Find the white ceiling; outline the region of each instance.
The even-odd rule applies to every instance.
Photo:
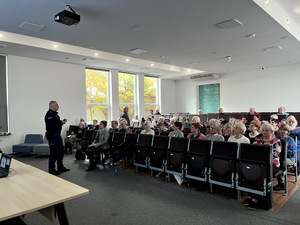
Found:
[[[38,0],[1,0],[0,5],[0,32],[3,36],[0,40],[7,47],[0,47],[0,53],[32,57],[85,65],[90,67],[105,68],[111,68],[129,72],[142,73],[159,76],[163,78],[180,79],[203,72],[224,74],[239,71],[252,70],[257,70],[263,67],[267,68],[297,63],[300,63],[300,45],[299,41],[260,7],[254,1],[266,2],[266,0],[185,0],[147,0],[84,0]],[[53,21],[54,15],[63,10],[68,3],[81,17],[81,22],[77,25],[67,26]],[[300,26],[300,14],[296,9],[300,7],[300,0],[269,0],[269,4],[273,1],[277,1],[283,10],[288,13],[295,22]],[[244,25],[226,30],[219,29],[216,24],[231,19],[238,19]],[[37,32],[18,28],[25,21],[46,26],[43,30]],[[137,56],[128,52],[135,48],[146,49],[146,53]],[[267,51],[263,49],[273,46],[281,46],[283,50]],[[142,26],[141,30],[131,29],[136,25]],[[256,38],[249,38],[245,36],[255,33]],[[227,62],[226,56],[232,56],[231,62]],[[94,61],[84,61],[83,58],[92,58]],[[58,48],[53,50],[53,44],[57,44]],[[95,56],[96,51],[99,55]],[[128,62],[124,61],[128,58]]]

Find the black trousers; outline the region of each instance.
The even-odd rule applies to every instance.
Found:
[[[61,170],[64,167],[63,162],[64,152],[64,148],[61,136],[62,135],[56,134],[48,138],[48,142],[50,147],[50,154],[49,158],[48,171],[51,172],[55,170],[55,164],[57,161],[57,170]]]
[[[100,154],[104,153],[107,160],[108,158],[108,153],[109,149],[103,149],[100,145],[99,147],[91,146],[93,147],[88,147],[86,151],[85,152],[87,156],[89,159],[90,163],[90,167],[95,167],[100,160]]]

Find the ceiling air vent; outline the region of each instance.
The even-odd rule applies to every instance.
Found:
[[[25,22],[22,23],[19,27],[26,30],[36,31],[40,31],[45,28],[45,26],[31,23],[25,21]]]
[[[136,49],[132,49],[128,52],[139,55],[146,52],[146,50],[137,48]]]
[[[243,25],[243,23],[236,19],[230,19],[232,20],[225,21],[218,24],[217,25],[219,28],[224,29],[228,29]]]
[[[219,74],[215,74],[214,73],[210,74],[198,75],[192,76],[191,75],[190,80],[195,81],[203,81],[210,80],[219,79],[221,76]]]

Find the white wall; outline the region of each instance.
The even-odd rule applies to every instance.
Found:
[[[48,107],[48,103],[52,100],[56,100],[60,106],[59,113],[60,117],[68,119],[67,125],[79,123],[80,117],[85,117],[86,113],[85,92],[85,68],[82,66],[22,57],[9,55],[8,58],[8,97],[9,119],[9,129],[12,135],[3,137],[0,137],[3,141],[3,148],[4,152],[12,152],[12,144],[17,144],[24,141],[25,134],[32,133],[45,134],[45,128],[44,117]],[[63,135],[68,126],[63,129]]]
[[[85,74],[85,66],[63,63],[10,55],[8,57],[8,89],[9,131],[13,134],[8,136],[0,136],[0,147],[4,152],[9,153],[12,151],[12,145],[22,143],[26,134],[30,133],[45,134],[45,129],[44,116],[48,109],[48,105],[51,100],[56,100],[60,106],[59,114],[62,119],[67,117],[68,121],[61,134],[64,134],[69,125],[78,124],[81,117],[86,117],[86,97]],[[162,98],[161,102],[162,108],[162,112],[167,113],[172,112],[176,112],[175,89],[175,81],[169,80],[164,80],[161,82],[162,90]],[[117,71],[112,70],[112,88],[111,92],[114,99],[111,99],[112,105],[112,119],[117,119],[119,115],[118,102]],[[141,80],[139,84],[144,84]]]
[[[224,110],[226,112],[243,112],[248,111],[250,107],[254,107],[259,112],[264,112],[277,111],[279,106],[285,106],[288,112],[300,112],[299,96],[298,92],[300,81],[300,64],[281,67],[271,68],[263,70],[256,70],[222,75],[221,79],[210,81],[200,82],[196,82],[188,80],[184,80],[176,81],[176,88],[177,110],[179,112],[185,112],[196,113],[199,106],[199,98],[197,89],[199,85],[207,84],[220,83],[220,105]]]
[[[160,92],[161,98],[161,113],[164,114],[177,112],[179,110],[176,108],[176,104],[178,100],[175,98],[176,94],[175,91],[175,87],[176,81],[172,80],[166,80],[162,79],[161,82],[161,94]]]

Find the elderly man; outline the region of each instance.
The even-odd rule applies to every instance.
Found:
[[[122,114],[121,113],[120,118],[124,118],[127,122],[127,125],[130,126],[131,122],[130,124],[130,120],[128,114],[128,107],[124,107]]]
[[[279,106],[277,115],[282,115],[289,116],[289,113],[286,113],[286,111],[285,107],[280,107]]]
[[[210,134],[206,135],[204,139],[206,140],[217,141],[224,141],[224,137],[222,135],[218,134],[220,132],[221,128],[219,121],[220,120],[215,119],[211,119],[209,122],[210,126]]]
[[[245,115],[253,115],[253,117],[256,113],[257,115],[257,113],[254,108],[250,108],[248,113]]]
[[[290,127],[291,132],[290,136],[298,137],[297,138],[297,160],[298,170],[299,172],[300,158],[300,131],[298,127],[297,129],[297,125],[298,123],[295,117],[291,115],[292,116],[289,116],[287,120],[288,124]]]

